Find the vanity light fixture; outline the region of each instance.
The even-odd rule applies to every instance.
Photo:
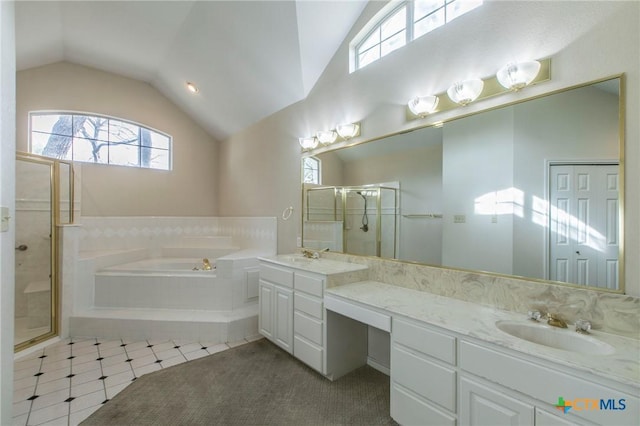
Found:
[[[439,96],[425,96],[423,97],[416,97],[408,102],[408,106],[412,113],[417,116],[423,118],[435,111],[438,105],[439,101]]]
[[[188,91],[194,94],[199,92],[199,90],[197,86],[195,86],[195,84],[191,82],[187,82],[186,85]]]
[[[299,138],[299,142],[301,146],[304,150],[308,150],[316,148],[318,145],[318,141],[316,137],[308,137],[304,138]]]
[[[479,79],[468,79],[470,80],[461,81],[454,83],[447,91],[449,98],[456,103],[463,106],[467,105],[477,99],[483,90],[484,84],[483,80]]]
[[[328,145],[334,143],[337,139],[338,135],[336,131],[332,130],[329,130],[325,131],[319,131],[316,136],[318,141],[322,144],[324,145]]]
[[[336,130],[338,134],[342,139],[347,140],[359,135],[360,126],[359,123],[349,123],[343,124],[337,126]]]
[[[535,79],[539,72],[541,67],[541,63],[537,61],[524,61],[526,62],[514,63],[509,63],[497,72],[496,77],[500,84],[507,89],[515,91],[519,90],[527,86]]]

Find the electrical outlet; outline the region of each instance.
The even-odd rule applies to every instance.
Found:
[[[462,214],[457,214],[459,215],[454,215],[453,220],[454,218],[454,223],[465,223],[466,221],[466,215]]]

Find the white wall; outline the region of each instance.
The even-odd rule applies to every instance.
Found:
[[[15,195],[14,183],[15,157],[15,44],[14,21],[14,3],[2,1],[0,5],[0,205],[10,209],[9,215],[14,217]],[[0,424],[5,425],[11,424],[13,401],[13,376],[14,296],[14,255],[15,229],[11,221],[9,231],[0,235],[0,330],[2,330],[0,340]]]
[[[446,266],[511,274],[513,253],[513,213],[507,210],[500,210],[505,205],[495,203],[512,193],[514,182],[514,147],[513,108],[506,108],[477,115],[445,124],[443,134],[443,174],[442,181],[443,203],[442,264]],[[464,223],[454,223],[453,216],[464,216]]]
[[[640,24],[640,4],[636,2],[586,2],[490,1],[464,16],[353,74],[348,74],[348,42],[367,21],[383,6],[384,2],[370,2],[343,45],[339,49],[307,99],[273,115],[225,141],[221,147],[220,215],[240,214],[279,215],[287,205],[300,205],[300,151],[297,138],[346,121],[361,121],[363,134],[354,141],[371,139],[445,119],[624,72],[626,76],[626,146],[625,253],[628,259],[640,258],[640,237],[635,226],[640,218],[640,122],[632,118],[640,116],[640,53],[637,47]],[[552,57],[552,80],[519,92],[499,96],[423,120],[407,121],[405,114],[407,100],[419,94],[444,92],[453,81],[471,76],[489,77],[510,60]],[[627,294],[640,296],[640,263],[626,261]],[[279,229],[279,252],[295,250],[297,225],[289,223]],[[238,168],[239,161],[247,166]]]
[[[76,168],[81,169],[81,187],[75,190],[81,192],[81,214],[87,216],[215,216],[217,212],[217,143],[198,125],[181,110],[149,84],[95,69],[65,62],[20,71],[17,76],[17,146],[20,151],[28,151],[28,112],[35,110],[66,110],[97,113],[130,120],[170,134],[173,138],[173,170],[167,171],[85,163],[76,163]]]

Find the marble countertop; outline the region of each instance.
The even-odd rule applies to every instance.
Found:
[[[612,354],[598,355],[561,350],[527,341],[503,332],[496,327],[496,321],[511,321],[531,324],[525,315],[424,292],[372,281],[365,281],[327,289],[325,293],[350,301],[407,317],[457,333],[463,336],[469,336],[532,356],[584,371],[638,388],[640,388],[640,340],[594,331],[589,336],[609,344],[616,349]],[[557,332],[575,333],[572,328],[562,330],[557,328]]]
[[[317,259],[307,258],[299,254],[278,255],[265,257],[258,257],[259,260],[301,270],[327,275],[337,274],[363,270],[367,269],[366,265],[344,262],[321,258]]]

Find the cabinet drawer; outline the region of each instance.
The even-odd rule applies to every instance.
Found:
[[[264,264],[260,264],[260,278],[277,284],[291,288],[293,287],[293,271],[283,268],[275,266]]]
[[[318,277],[306,275],[301,273],[296,273],[295,278],[295,289],[321,298],[323,295],[324,279]]]
[[[324,374],[323,369],[323,349],[316,346],[296,336],[294,338],[294,356],[319,372]]]
[[[395,384],[391,384],[390,407],[390,413],[392,418],[399,423],[403,425],[432,425],[455,426],[456,422],[455,417],[450,414],[441,411],[403,389]]]
[[[324,299],[324,304],[326,309],[356,320],[365,324],[375,327],[384,331],[391,332],[391,316],[379,312],[375,310],[352,303],[338,298],[328,294]]]
[[[323,322],[309,317],[299,313],[300,312],[294,312],[294,333],[307,339],[320,346],[323,346]]]
[[[428,355],[445,362],[455,365],[456,361],[456,338],[411,323],[394,317],[392,337],[393,341]]]
[[[294,297],[294,309],[314,317],[321,320],[323,319],[323,305],[322,300],[299,293],[296,293]]]
[[[455,412],[456,408],[456,372],[452,369],[441,366],[421,357],[408,352],[394,345],[392,346],[391,361],[391,376],[392,382],[400,385],[412,391],[428,400],[436,403],[450,411]]]

